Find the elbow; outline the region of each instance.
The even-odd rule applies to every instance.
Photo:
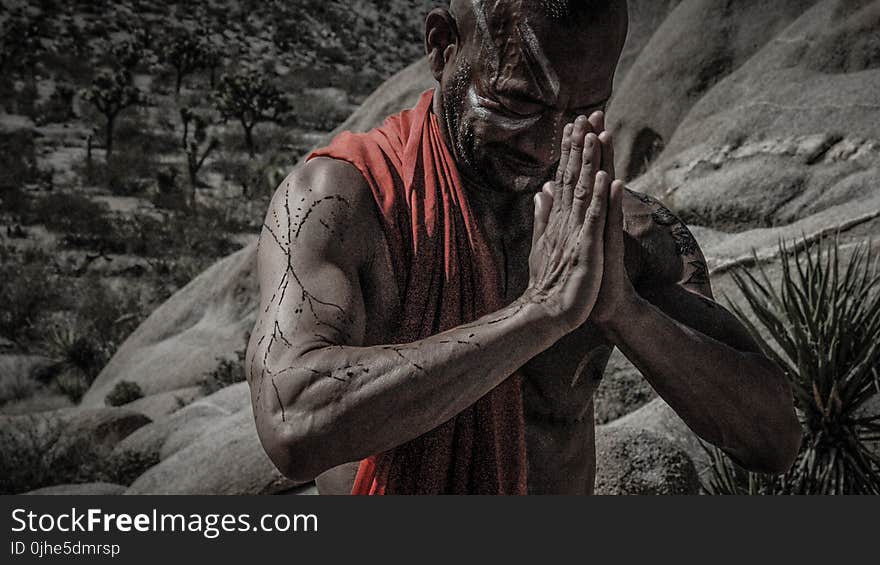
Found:
[[[748,434],[749,440],[744,437],[739,449],[729,451],[730,455],[744,468],[750,471],[767,474],[783,474],[790,470],[798,456],[802,440],[803,430],[794,408],[791,388],[784,374],[774,365],[772,381],[778,384],[772,388],[773,393],[769,394],[764,404],[763,417],[756,413],[752,420],[753,426]]]
[[[775,412],[775,417],[767,418],[765,425],[758,429],[749,445],[731,454],[742,467],[750,471],[766,474],[784,474],[790,469],[796,460],[801,446],[803,430],[789,398],[783,409]]]
[[[802,439],[802,430],[796,418],[792,415],[790,421],[771,432],[761,441],[749,448],[733,451],[729,453],[736,462],[745,469],[754,472],[773,475],[787,473],[797,459]]]
[[[319,475],[334,466],[331,455],[327,450],[327,446],[333,444],[309,422],[314,420],[314,415],[301,415],[293,422],[289,416],[285,418],[280,417],[272,418],[272,424],[258,428],[261,443],[270,460],[282,475],[298,484],[304,484],[312,481]]]

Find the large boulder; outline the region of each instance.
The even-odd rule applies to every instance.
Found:
[[[656,398],[656,393],[639,372],[616,347],[610,358],[602,380],[594,395],[595,419],[598,424],[605,424],[632,412]]]
[[[118,495],[123,493],[127,489],[124,485],[102,482],[96,482],[92,483],[68,484],[50,486],[37,489],[24,493],[26,495],[88,495],[92,496],[105,495]]]
[[[211,432],[204,434],[188,446],[180,450],[150,469],[136,480],[125,494],[271,494],[289,490],[298,485],[282,476],[269,459],[262,447],[256,431],[252,411],[248,408],[221,420]]]
[[[633,183],[632,187],[659,196],[688,222],[732,233],[787,225],[839,205],[855,203],[858,209],[847,212],[847,218],[879,211],[876,198],[880,192],[880,123],[876,93],[880,88],[880,38],[875,31],[880,23],[880,1],[840,2],[835,0],[729,4],[732,13],[701,16],[713,1],[683,1],[672,13],[633,66],[608,112],[617,136],[619,169],[638,173],[642,164],[655,158],[647,173]],[[707,65],[717,50],[725,64]],[[702,81],[707,85],[686,96],[679,89],[689,91]],[[635,88],[637,80],[652,87]]]
[[[726,76],[739,67],[803,11],[812,2],[801,0],[782,0],[775,2],[748,0],[736,3],[713,0],[682,0],[648,38],[623,79],[609,109],[610,125],[616,135],[616,155],[621,165],[620,172],[632,177],[640,173],[645,159],[669,141],[681,121],[706,92]]]
[[[596,440],[597,471],[595,485],[595,493],[601,495],[675,495],[698,494],[700,490],[700,482],[694,465],[687,453],[673,442],[649,430],[622,426],[618,427],[604,426],[597,429]]]
[[[199,398],[203,395],[201,386],[192,386],[158,393],[143,397],[123,405],[126,408],[142,413],[154,421],[162,419],[175,412]]]
[[[253,326],[258,295],[258,285],[254,275],[256,243],[254,243],[215,264],[188,284],[152,313],[120,347],[83,397],[82,406],[101,406],[107,394],[121,380],[136,382],[147,396],[200,384],[208,373],[217,367],[218,359],[228,358],[245,346],[245,335]]]
[[[657,398],[647,404],[625,416],[599,428],[605,430],[620,429],[625,428],[633,430],[650,432],[654,436],[658,437],[688,456],[701,476],[707,471],[709,463],[708,455],[700,440],[696,435],[663,399]]]
[[[177,433],[187,433],[189,429],[195,427],[202,429],[205,423],[218,423],[232,414],[230,412],[210,404],[194,404],[181,409],[168,417],[145,426],[134,432],[115,446],[114,452],[119,454],[126,453],[135,453],[140,455],[145,459],[154,458],[158,460],[166,442],[171,435]]]

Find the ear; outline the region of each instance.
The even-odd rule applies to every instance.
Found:
[[[445,67],[454,57],[458,47],[459,36],[455,20],[449,11],[443,8],[435,8],[427,15],[425,25],[425,49],[434,78],[439,82],[442,78]]]

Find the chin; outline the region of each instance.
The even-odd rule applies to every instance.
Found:
[[[551,178],[545,170],[532,169],[522,170],[512,167],[506,162],[491,159],[483,161],[484,165],[479,167],[481,182],[493,191],[517,194],[532,194],[540,192],[545,182]]]

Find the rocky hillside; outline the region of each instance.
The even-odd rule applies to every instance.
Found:
[[[779,271],[774,256],[777,240],[841,231],[844,247],[877,232],[880,225],[880,100],[880,0],[785,0],[778,2],[699,0],[631,0],[631,27],[608,117],[617,139],[618,170],[627,172],[632,187],[660,197],[690,223],[709,260],[717,295],[737,297],[729,276],[731,264],[751,264],[753,249],[773,277]],[[250,244],[213,265],[158,308],[125,341],[82,398],[81,407],[50,416],[88,422],[118,421],[120,430],[97,451],[112,470],[82,475],[72,482],[96,482],[91,488],[130,492],[283,492],[296,487],[280,478],[258,446],[245,386],[224,359],[241,347],[256,310],[255,244]],[[705,457],[695,437],[621,356],[616,356],[597,399],[599,468],[598,491],[610,493],[696,492]],[[406,107],[432,82],[422,61],[397,73],[368,97],[339,129],[366,130],[388,114]],[[108,396],[125,383],[136,385],[143,397],[121,407],[107,408]],[[214,374],[220,386],[204,387],[205,373]],[[8,421],[24,431],[28,420]]]

